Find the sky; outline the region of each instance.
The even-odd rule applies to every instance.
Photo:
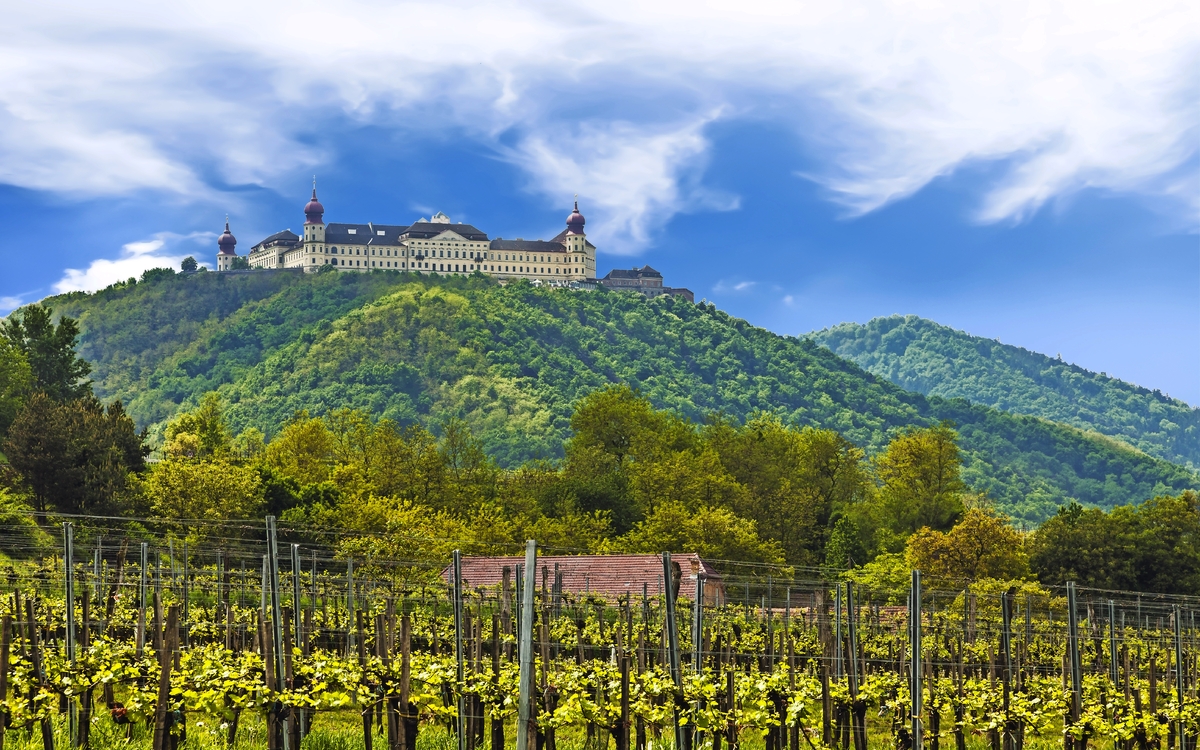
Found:
[[[788,336],[894,313],[917,314],[969,332],[1038,351],[1200,404],[1200,5],[1193,2],[885,2],[695,2],[428,2],[90,2],[46,0],[7,6],[0,74],[0,314],[56,292],[97,289],[191,255],[210,265],[227,215],[241,253],[270,232],[300,228],[314,174],[327,221],[405,224],[439,210],[497,237],[548,238],[559,232],[576,194],[603,272],[648,264],[732,314]]]

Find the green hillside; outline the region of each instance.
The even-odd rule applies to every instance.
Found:
[[[1200,464],[1200,411],[1177,399],[1025,349],[973,336],[912,315],[877,318],[864,325],[849,323],[811,334],[812,339],[873,373],[911,391],[948,398],[961,398],[1010,412],[1045,418],[1117,438],[1151,455],[1196,469]]]
[[[795,423],[835,428],[871,452],[879,450],[900,427],[952,420],[960,430],[967,480],[1017,517],[1038,522],[1070,498],[1105,508],[1199,485],[1193,473],[1102,437],[1032,417],[1013,416],[959,399],[927,398],[877,378],[811,341],[775,335],[707,306],[667,297],[651,301],[632,294],[538,289],[522,281],[503,287],[485,278],[423,279],[383,272],[370,274],[151,274],[146,281],[89,295],[75,294],[46,300],[58,312],[79,318],[83,332],[80,351],[95,365],[96,392],[104,398],[121,397],[136,420],[152,428],[211,389],[221,391],[234,429],[253,425],[272,435],[300,409],[319,414],[340,406],[356,407],[401,421],[434,424],[454,415],[467,421],[501,464],[512,466],[530,458],[561,456],[572,403],[598,386],[618,381],[637,386],[653,403],[698,420],[715,411],[743,419],[757,410],[770,410]]]

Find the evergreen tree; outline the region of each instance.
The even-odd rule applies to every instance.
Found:
[[[33,388],[60,402],[83,397],[91,393],[91,381],[84,380],[91,371],[90,364],[76,355],[75,346],[80,332],[77,321],[64,315],[55,326],[52,319],[52,309],[36,304],[25,307],[0,324],[0,333],[23,354],[29,365],[33,379]]]
[[[0,437],[3,437],[14,420],[27,401],[33,389],[33,375],[27,359],[20,349],[6,337],[0,335]]]
[[[130,473],[143,471],[149,450],[145,443],[145,432],[139,433],[118,400],[106,408],[92,396],[59,403],[43,392],[34,394],[10,428],[3,450],[30,490],[38,512],[116,512],[117,500],[128,487]]]

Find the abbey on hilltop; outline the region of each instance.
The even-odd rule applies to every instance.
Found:
[[[375,270],[465,275],[480,272],[504,281],[523,277],[539,284],[585,289],[603,287],[640,293],[649,297],[672,293],[694,301],[690,290],[663,286],[661,274],[648,266],[630,271],[614,270],[600,280],[596,275],[596,247],[586,239],[584,218],[576,202],[563,231],[550,240],[492,239],[472,225],[454,223],[442,212],[407,226],[392,225],[324,223],[324,207],[318,200],[314,181],[312,196],[304,208],[305,222],[302,237],[288,229],[274,234],[254,245],[247,256],[236,255],[236,241],[226,220],[224,232],[218,237],[217,272],[247,269],[297,269],[312,273],[332,265],[337,271],[364,272]]]
[[[324,223],[324,206],[318,201],[315,184],[311,200],[305,205],[303,237],[287,229],[269,236],[252,247],[246,259],[249,268],[266,269],[292,268],[315,272],[330,264],[340,271],[364,272],[376,269],[466,275],[477,271],[503,279],[524,278],[555,285],[593,282],[596,277],[596,247],[585,238],[585,219],[576,206],[566,220],[566,228],[549,241],[492,239],[470,224],[454,223],[442,212],[407,226],[367,224]],[[235,270],[236,242],[227,223],[224,233],[218,238],[217,271]]]

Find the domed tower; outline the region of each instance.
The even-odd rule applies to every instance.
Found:
[[[566,248],[568,259],[572,267],[572,275],[578,278],[595,278],[595,247],[588,243],[585,232],[585,218],[578,208],[578,202],[576,197],[573,210],[566,220],[566,230],[563,236],[563,243]]]
[[[226,271],[232,269],[233,259],[237,257],[236,250],[236,239],[230,230],[228,218],[227,216],[224,232],[218,237],[217,271]]]
[[[303,263],[307,270],[323,261],[315,259],[324,252],[326,225],[323,220],[324,207],[317,198],[316,179],[314,175],[312,195],[310,200],[304,207],[305,218],[304,233],[302,240],[304,244]]]

